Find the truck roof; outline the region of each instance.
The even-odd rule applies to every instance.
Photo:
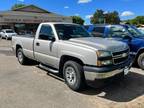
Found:
[[[127,24],[91,24],[89,25],[83,25],[86,26],[91,26],[104,27],[114,25],[127,26],[129,25]]]
[[[78,24],[66,22],[45,22],[40,24],[69,24],[78,25]]]

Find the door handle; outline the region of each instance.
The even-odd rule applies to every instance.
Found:
[[[37,41],[36,46],[40,46],[40,42],[39,44]]]

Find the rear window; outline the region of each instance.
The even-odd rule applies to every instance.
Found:
[[[6,33],[14,33],[14,31],[10,30],[6,30]]]
[[[84,26],[84,27],[87,31],[89,28],[89,26]]]
[[[105,27],[94,27],[94,28],[91,33],[93,33],[91,34],[95,37],[103,37],[104,33]]]
[[[94,27],[93,32],[104,33],[105,27]]]

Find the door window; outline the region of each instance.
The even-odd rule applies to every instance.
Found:
[[[127,36],[129,36],[129,34],[127,30],[122,26],[117,25],[115,26],[111,26],[110,29],[109,37],[112,37],[123,38]]]
[[[96,37],[103,37],[104,31],[105,31],[105,27],[94,27],[93,32],[92,30],[92,35],[94,35]]]
[[[44,40],[52,40],[53,37],[54,39],[54,34],[52,29],[51,26],[45,25],[44,24],[41,28],[39,36],[39,39]]]

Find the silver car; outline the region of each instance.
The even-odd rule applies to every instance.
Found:
[[[18,34],[16,33],[11,29],[3,29],[3,31],[2,29],[0,33],[1,37],[1,38],[5,38],[7,40],[12,38],[12,36],[16,36]]]

